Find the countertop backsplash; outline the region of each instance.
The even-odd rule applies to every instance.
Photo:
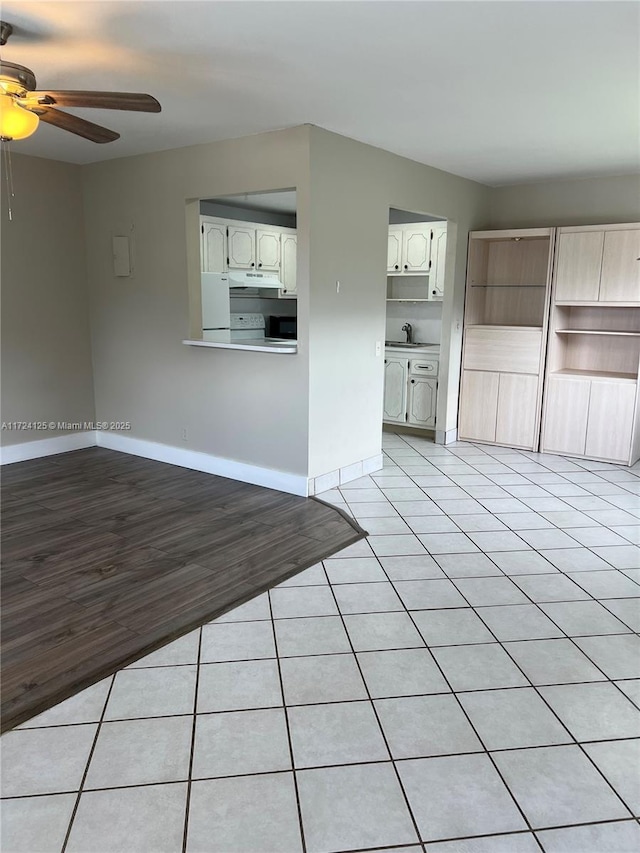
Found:
[[[401,327],[409,322],[413,328],[413,340],[418,342],[433,343],[440,343],[441,337],[442,302],[431,302],[427,303],[387,303],[386,324],[386,340],[404,341],[406,336]]]

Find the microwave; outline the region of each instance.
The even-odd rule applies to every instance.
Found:
[[[281,316],[269,315],[268,322],[267,336],[273,338],[297,340],[297,316]]]

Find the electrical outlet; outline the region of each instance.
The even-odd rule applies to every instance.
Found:
[[[186,427],[183,427],[181,431],[181,437],[182,441],[188,441],[188,431]]]

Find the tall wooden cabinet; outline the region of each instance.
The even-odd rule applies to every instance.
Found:
[[[545,387],[541,449],[548,452],[632,465],[640,456],[640,421],[638,411],[638,377],[640,358],[640,224],[559,228],[549,330],[547,374]]]
[[[538,228],[497,231],[472,232],[470,236],[463,346],[463,356],[458,433],[460,439],[534,450],[538,448],[548,314],[555,228]]]

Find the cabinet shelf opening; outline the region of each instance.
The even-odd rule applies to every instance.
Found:
[[[635,373],[622,372],[616,371],[594,370],[567,368],[553,371],[549,375],[554,376],[578,377],[581,378],[617,380],[624,382],[637,383],[639,376]]]
[[[640,331],[609,330],[601,329],[557,329],[555,333],[560,334],[592,335],[611,336],[619,336],[640,337]]]

